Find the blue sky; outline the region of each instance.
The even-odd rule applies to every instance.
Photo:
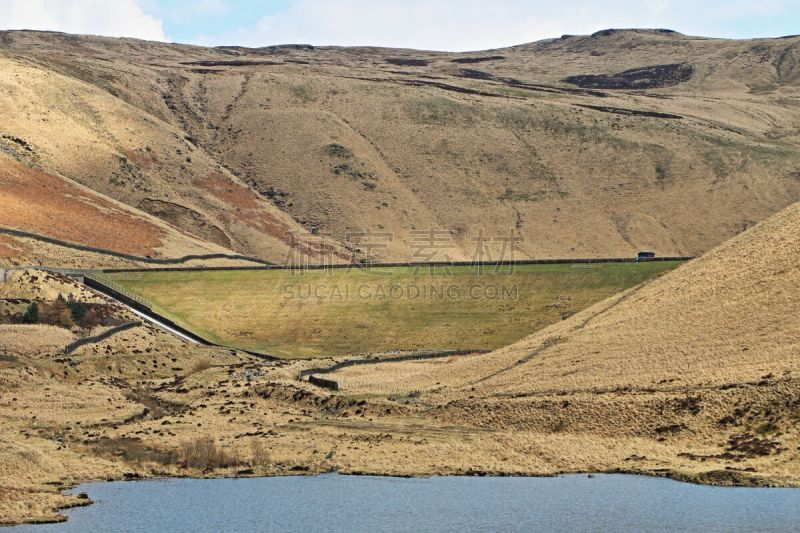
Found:
[[[566,34],[584,34],[611,27],[663,27],[694,35],[736,38],[781,36],[800,32],[800,0],[608,0],[604,1],[566,0],[267,0],[0,0],[0,29],[43,29],[209,45],[235,44],[249,46],[289,43],[308,43],[318,45],[371,45],[459,51],[507,46]]]
[[[286,11],[291,7],[292,0],[271,0],[267,1],[243,0],[139,0],[139,4],[145,12],[155,16],[162,20],[165,33],[172,41],[192,43],[205,39],[212,40],[217,36],[234,35],[237,31],[251,27],[263,17]]]

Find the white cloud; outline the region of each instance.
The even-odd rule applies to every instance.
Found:
[[[99,35],[133,37],[150,40],[167,41],[161,21],[143,11],[136,0],[117,0],[111,1],[93,0],[4,0],[0,9],[0,29],[30,29],[60,31],[79,34],[94,34]]]
[[[554,2],[550,0],[469,0],[453,1],[405,0],[401,2],[392,0],[294,0],[286,10],[265,16],[255,25],[229,34],[203,38],[204,44],[238,44],[254,46],[281,43],[308,43],[318,45],[373,45],[459,51],[491,48],[523,43],[568,33],[588,33],[611,27],[661,27],[677,22],[672,2],[665,0],[624,0],[603,3],[584,0]]]
[[[168,36],[196,44],[259,46],[290,43],[307,43],[317,45],[363,45],[458,51],[495,48],[569,34],[586,34],[607,28],[669,28],[688,34],[727,37],[780,35],[784,28],[792,18],[789,13],[797,13],[798,0],[603,0],[292,0],[275,3],[251,0],[0,0],[0,29],[15,28],[43,29],[117,36],[127,36],[166,41]]]
[[[138,0],[138,4],[147,12],[169,23],[181,24],[188,25],[204,17],[223,17],[231,13],[231,6],[227,1],[221,0],[173,0],[169,1],[159,0]]]

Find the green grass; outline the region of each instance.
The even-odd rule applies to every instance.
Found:
[[[306,85],[292,85],[289,89],[291,94],[302,103],[307,103],[315,101],[316,99],[314,96],[310,87]]]
[[[480,110],[477,106],[447,97],[439,96],[429,98],[410,101],[405,105],[405,111],[413,122],[420,124],[472,126],[481,116]]]
[[[533,265],[496,268],[457,267],[430,269],[407,267],[294,272],[282,270],[114,273],[105,276],[151,302],[156,309],[181,325],[221,344],[292,358],[417,349],[495,349],[515,341],[611,295],[678,266],[679,262],[649,262],[641,263],[620,263]]]

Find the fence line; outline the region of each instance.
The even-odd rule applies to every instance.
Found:
[[[412,267],[485,266],[507,266],[533,264],[571,264],[594,263],[632,262],[677,261],[693,260],[694,256],[601,258],[551,259],[535,259],[488,261],[390,262],[381,263],[373,262],[354,262],[326,264],[280,265],[256,257],[237,254],[229,254],[221,253],[188,255],[176,258],[154,258],[134,255],[96,247],[74,243],[26,231],[0,226],[0,234],[33,239],[68,248],[111,256],[126,260],[157,265],[178,265],[193,260],[225,259],[247,261],[260,266],[183,267],[169,268],[151,268],[105,269],[103,273],[172,270],[201,271],[206,270],[260,270],[265,269],[312,270],[351,268]]]
[[[202,345],[240,351],[265,360],[280,360],[278,357],[249,350],[227,346],[213,342],[181,326],[154,310],[152,305],[145,299],[109,280],[105,280],[103,275],[92,274],[84,277],[84,284],[89,287],[107,295],[151,318],[158,324],[174,330]]]
[[[285,270],[300,271],[304,270],[363,269],[372,269],[402,267],[415,268],[441,268],[467,266],[474,267],[498,267],[543,264],[586,264],[609,263],[639,263],[650,262],[683,261],[694,259],[694,256],[665,256],[641,258],[635,257],[556,259],[533,259],[490,261],[450,261],[428,262],[398,262],[366,263],[352,262],[348,263],[288,265],[266,264],[259,266],[210,266],[163,268],[133,268],[103,269],[103,273],[148,272],[181,271],[189,272],[208,271],[263,270]]]
[[[299,372],[298,377],[301,381],[306,376],[309,383],[325,388],[337,391],[340,386],[338,381],[327,378],[322,378],[315,375],[331,373],[343,368],[354,366],[422,360],[442,358],[461,355],[489,353],[489,350],[475,349],[477,350],[451,350],[409,354],[384,358],[374,357],[362,359],[353,359],[339,362],[327,367],[318,367],[306,369]]]
[[[320,387],[325,388],[336,391],[340,390],[339,389],[339,385],[337,381],[325,378],[321,378],[313,375],[309,375],[308,379],[309,383],[313,384]]]
[[[176,324],[171,320],[154,311],[151,305],[148,301],[113,282],[103,279],[103,276],[85,276],[84,281],[85,285],[102,293],[108,295],[126,305],[176,330],[202,345],[217,346],[214,343]]]
[[[153,308],[153,304],[144,298],[136,294],[110,279],[101,272],[84,273],[84,279],[90,279],[95,282],[105,286],[143,306],[151,312]]]
[[[454,350],[421,352],[381,358],[376,356],[360,359],[353,359],[342,361],[326,367],[315,367],[299,371],[298,377],[301,378],[315,374],[320,374],[331,373],[343,368],[354,366],[374,364],[389,363],[431,359],[462,355],[490,353],[490,350],[478,349],[460,349]]]
[[[88,344],[98,343],[116,334],[126,330],[141,326],[142,322],[130,322],[128,323],[113,327],[106,331],[98,335],[79,339],[65,346],[64,353],[68,354],[81,347]]]
[[[0,233],[17,237],[28,238],[72,249],[106,255],[131,261],[162,265],[179,264],[194,260],[226,259],[247,261],[264,265],[271,265],[274,263],[258,258],[244,255],[219,253],[186,255],[178,258],[155,258],[140,256],[118,252],[111,250],[74,243],[30,232],[0,226]]]

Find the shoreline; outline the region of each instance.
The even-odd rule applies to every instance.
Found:
[[[74,495],[64,493],[89,484],[112,483],[124,483],[200,479],[211,480],[220,479],[262,479],[282,477],[312,477],[329,475],[334,476],[416,479],[452,477],[501,478],[554,478],[564,476],[584,476],[591,478],[597,475],[622,476],[634,476],[665,479],[678,483],[701,486],[750,489],[800,489],[800,480],[783,483],[775,483],[766,478],[759,478],[757,483],[740,483],[734,484],[716,483],[709,479],[704,481],[695,476],[674,471],[662,472],[644,471],[632,469],[612,469],[601,471],[563,471],[552,473],[489,472],[479,471],[460,473],[403,474],[354,471],[350,472],[330,471],[287,473],[280,473],[272,475],[215,475],[153,476],[121,477],[117,479],[86,479],[60,489],[57,494],[62,497],[69,498],[76,497],[78,501],[68,503],[52,508],[58,516],[51,519],[37,518],[10,523],[0,523],[0,528],[4,528],[22,525],[39,525],[63,523],[69,521],[69,516],[62,513],[67,510],[94,505],[96,503],[88,493],[84,492]],[[735,473],[736,471],[721,471]]]
[[[594,331],[608,321],[635,320],[648,308],[636,303],[648,293],[663,294],[663,277],[607,299],[491,355],[344,367],[327,376],[340,383],[337,392],[297,380],[299,373],[324,364],[307,360],[265,361],[242,352],[190,345],[151,325],[131,329],[65,355],[53,356],[66,342],[51,330],[42,328],[34,346],[27,326],[11,326],[4,351],[16,356],[0,362],[0,520],[9,523],[38,523],[64,520],[58,510],[88,503],[66,493],[83,482],[165,478],[239,478],[309,475],[335,471],[343,475],[424,477],[451,476],[549,477],[562,474],[634,474],[710,486],[800,487],[798,428],[800,381],[796,360],[778,351],[764,352],[757,343],[727,346],[730,364],[718,365],[717,346],[685,348],[678,354],[654,344],[624,351],[617,346],[625,336],[613,334],[595,351]],[[24,278],[6,288],[7,297],[29,297],[36,294],[74,294],[88,300],[96,295],[61,277]],[[677,332],[660,319],[660,310],[652,327],[669,341]],[[119,317],[129,319],[124,309],[112,308]],[[700,262],[681,267],[690,273]]]

